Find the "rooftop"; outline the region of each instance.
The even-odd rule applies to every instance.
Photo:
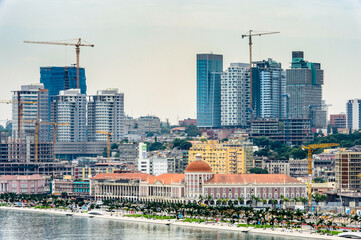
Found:
[[[245,184],[249,183],[260,184],[274,184],[295,183],[301,183],[300,181],[287,175],[283,174],[214,174],[214,177],[207,181],[206,184],[218,184],[222,183],[225,184],[233,184],[240,183]]]

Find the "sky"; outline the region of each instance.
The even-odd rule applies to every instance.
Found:
[[[288,68],[291,60],[291,52],[295,50],[304,51],[306,61],[320,62],[324,72],[323,97],[329,105],[329,113],[345,112],[346,100],[354,98],[361,98],[361,80],[359,68],[361,52],[361,2],[357,0],[305,0],[301,1],[281,0],[134,0],[125,1],[103,0],[0,0],[0,99],[11,99],[11,91],[20,89],[21,85],[40,82],[40,66],[65,66],[75,63],[75,51],[73,47],[47,45],[24,44],[23,40],[48,41],[82,38],[90,43],[96,44],[94,48],[84,47],[80,49],[80,65],[86,69],[88,95],[95,94],[97,90],[108,88],[118,88],[125,96],[125,113],[134,117],[149,115],[159,116],[163,121],[167,119],[174,123],[183,118],[196,118],[196,54],[213,52],[224,56],[224,70],[233,62],[249,62],[248,41],[240,36],[251,29],[257,31],[277,31],[281,33],[254,38],[253,51],[254,61],[271,58],[282,63],[283,68]],[[11,118],[11,105],[0,104],[0,123]]]

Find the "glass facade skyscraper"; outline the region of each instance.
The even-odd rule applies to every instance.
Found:
[[[221,127],[221,75],[223,71],[223,56],[214,54],[197,54],[197,126],[207,128],[217,128]]]
[[[71,89],[75,89],[77,86],[77,78],[76,67],[57,67],[51,66],[53,67],[40,67],[40,83],[44,84],[44,88],[49,90],[49,97],[53,97],[58,95],[60,91]],[[86,84],[85,69],[83,68],[79,68],[79,87],[82,94],[86,94],[87,88]]]
[[[253,88],[252,86],[253,94],[253,102],[252,100],[253,108],[253,115],[256,119],[261,118],[268,118],[277,119],[285,117],[286,105],[286,99],[282,96],[285,96],[286,92],[286,78],[285,71],[281,68],[281,64],[269,58],[268,60],[258,61],[253,64],[257,67],[253,67]]]
[[[289,115],[290,118],[311,118],[311,127],[320,129],[321,128],[326,128],[327,124],[326,119],[327,112],[325,108],[325,105],[322,99],[322,86],[324,82],[323,75],[323,71],[320,63],[313,63],[304,60],[302,51],[294,51],[292,54],[292,58],[291,69],[286,69],[286,91],[289,97],[288,101]]]

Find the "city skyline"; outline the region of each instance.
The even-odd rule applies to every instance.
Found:
[[[291,60],[291,52],[298,50],[305,52],[305,58],[322,64],[325,73],[324,98],[328,104],[333,104],[328,113],[346,112],[345,105],[348,99],[360,97],[357,90],[361,84],[354,80],[357,75],[356,63],[360,54],[358,43],[361,37],[359,12],[361,8],[359,1],[326,1],[309,1],[298,3],[283,1],[274,1],[270,7],[266,1],[242,2],[229,1],[225,2],[215,1],[207,2],[197,1],[171,2],[167,1],[101,2],[91,1],[86,6],[79,2],[40,2],[0,1],[0,31],[3,37],[0,41],[0,48],[3,54],[0,58],[3,86],[0,90],[3,99],[11,99],[11,90],[18,89],[22,85],[40,82],[40,67],[49,66],[68,66],[75,63],[74,47],[25,45],[23,40],[58,40],[81,37],[94,44],[94,48],[81,50],[80,59],[80,66],[85,68],[89,95],[95,94],[97,90],[108,88],[118,88],[125,96],[125,112],[133,117],[151,114],[158,116],[164,121],[168,117],[173,124],[179,119],[196,117],[196,54],[213,52],[224,56],[223,71],[232,62],[247,62],[249,56],[247,40],[242,40],[240,36],[250,29],[258,30],[281,31],[278,35],[254,38],[254,61],[272,58],[282,63],[282,68],[287,69]],[[0,120],[11,119],[11,107],[2,104]],[[340,92],[339,81],[345,86],[350,86]],[[262,11],[267,7],[276,11]]]

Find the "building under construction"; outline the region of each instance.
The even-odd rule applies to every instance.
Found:
[[[62,175],[71,175],[74,169],[66,162],[54,161],[54,147],[52,142],[38,142],[38,147],[37,158],[35,151],[35,141],[34,136],[29,135],[24,139],[20,141],[17,139],[7,138],[3,132],[0,144],[0,175],[28,175],[37,174],[61,176]]]
[[[294,119],[261,119],[252,121],[251,123],[250,138],[263,137],[267,137],[271,140],[275,141],[279,141],[285,144],[294,145],[301,145],[305,142],[312,141],[313,139],[313,135],[311,131],[311,124],[310,119],[305,119],[298,118]]]

